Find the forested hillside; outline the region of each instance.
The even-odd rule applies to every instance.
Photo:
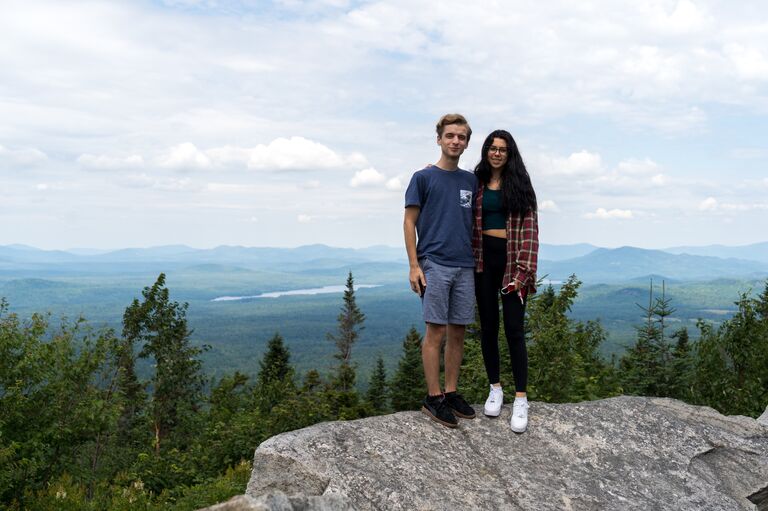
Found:
[[[424,393],[419,331],[411,328],[404,337],[394,370],[388,371],[382,358],[377,358],[366,382],[358,381],[360,347],[372,316],[358,301],[350,272],[342,299],[336,306],[334,330],[315,333],[316,343],[331,346],[335,360],[330,368],[296,371],[288,344],[279,332],[273,335],[254,373],[232,372],[210,379],[201,369],[207,344],[191,344],[187,304],[174,301],[163,274],[127,305],[119,330],[96,328],[83,318],[60,322],[42,313],[20,318],[3,300],[0,311],[0,507],[7,509],[195,509],[241,492],[250,473],[249,461],[255,447],[268,436],[327,420],[344,420],[418,407]],[[574,275],[557,288],[544,286],[527,307],[531,400],[553,402],[581,401],[623,394],[666,396],[713,407],[726,414],[760,415],[768,401],[768,281],[760,294],[735,294],[736,312],[718,325],[702,320],[692,329],[674,322],[675,304],[662,285],[650,288],[640,309],[644,318],[635,325],[635,339],[622,357],[605,358],[600,351],[607,334],[599,321],[574,319],[570,313],[581,285]],[[488,389],[475,325],[468,336],[459,389],[473,402],[482,402]],[[502,382],[511,383],[511,367],[502,365]],[[144,377],[135,370],[143,361],[150,369]],[[507,364],[506,343],[501,341],[502,359]],[[691,342],[694,329],[700,340]]]

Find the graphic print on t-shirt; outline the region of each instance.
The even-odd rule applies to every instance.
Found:
[[[466,208],[472,208],[472,190],[460,190],[460,206]]]

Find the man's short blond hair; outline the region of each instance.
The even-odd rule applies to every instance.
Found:
[[[467,126],[467,140],[469,140],[472,134],[472,130],[469,124],[464,116],[460,114],[456,113],[450,113],[442,116],[439,120],[436,125],[436,129],[438,137],[442,136],[445,126],[453,124],[462,125]]]

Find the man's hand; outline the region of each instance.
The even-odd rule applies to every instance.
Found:
[[[420,266],[416,265],[415,267],[411,267],[409,273],[409,278],[411,289],[422,297],[427,284],[425,276]]]

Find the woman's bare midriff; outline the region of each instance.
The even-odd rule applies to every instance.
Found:
[[[486,235],[493,237],[502,238],[506,238],[506,229],[489,229],[487,230],[483,230],[481,234]]]

